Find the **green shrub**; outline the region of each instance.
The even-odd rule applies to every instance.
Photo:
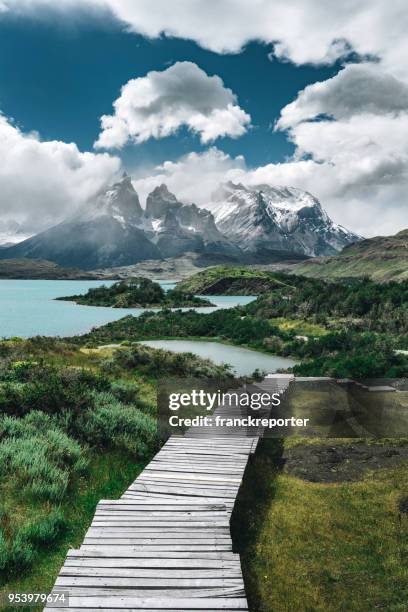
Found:
[[[95,408],[83,416],[82,432],[88,441],[100,446],[120,448],[129,451],[139,458],[147,457],[153,450],[157,444],[157,426],[154,418],[132,406],[121,403],[112,393],[94,393],[95,403]]]
[[[45,517],[39,520],[30,523],[19,531],[21,539],[26,541],[38,549],[49,546],[64,534],[67,526],[67,523],[61,511],[57,509],[51,512]]]
[[[131,403],[135,402],[138,397],[140,386],[136,382],[120,379],[118,379],[111,383],[110,391],[120,402],[127,403]]]
[[[8,547],[3,533],[1,529],[0,530],[0,572],[3,572],[6,568],[9,562],[10,556]]]
[[[25,382],[30,379],[31,372],[38,367],[38,362],[30,360],[20,360],[12,363],[8,370],[8,377],[7,377],[10,381],[21,382]]]
[[[25,571],[33,564],[35,556],[35,552],[32,544],[28,541],[18,532],[13,541],[9,553],[8,562],[5,569],[8,575],[20,573]]]
[[[39,411],[33,411],[21,419],[20,419],[6,415],[0,417],[0,439],[8,437],[22,437],[34,434],[40,431],[46,431],[56,426],[56,422],[48,415]]]
[[[35,561],[36,555],[39,550],[51,547],[64,533],[67,527],[67,523],[61,511],[57,509],[52,511],[46,516],[34,521],[30,522],[16,530],[12,535],[8,543],[4,535],[0,530],[0,573],[7,577],[23,572],[31,567]]]
[[[69,412],[73,421],[77,415],[91,406],[92,400],[90,391],[95,389],[99,391],[109,390],[110,386],[109,380],[103,374],[96,374],[89,370],[75,367],[59,368],[48,366],[27,366],[27,362],[20,362],[17,371],[19,380],[15,380],[14,371],[11,369],[11,381],[4,384],[0,392],[0,410],[5,413],[18,416],[23,416],[34,410],[39,410],[48,414],[60,414],[64,412]]]
[[[37,498],[58,501],[65,495],[70,479],[75,474],[80,473],[86,468],[86,462],[80,444],[55,426],[54,421],[47,415],[34,412],[21,419],[17,419],[7,416],[0,419],[0,476],[13,475],[16,486],[24,487],[24,491]]]
[[[138,399],[137,397],[135,404],[138,409],[142,412],[151,416],[153,416],[157,414],[157,408],[156,404],[149,400],[143,397],[139,397]]]
[[[229,365],[217,365],[209,360],[203,359],[191,353],[176,353],[160,349],[154,349],[141,345],[133,345],[130,349],[117,351],[114,357],[119,366],[128,370],[137,369],[148,375],[156,377],[165,376],[175,376],[186,377],[190,376],[206,378],[225,378],[231,375],[231,370]]]

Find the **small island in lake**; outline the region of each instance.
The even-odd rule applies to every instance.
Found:
[[[111,287],[103,286],[89,289],[86,294],[60,297],[56,298],[57,300],[74,301],[78,304],[84,305],[120,308],[187,308],[201,306],[214,306],[209,300],[195,296],[188,292],[182,291],[177,288],[169,291],[164,291],[160,284],[143,277],[135,277],[116,282]]]

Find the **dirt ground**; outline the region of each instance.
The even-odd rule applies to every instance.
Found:
[[[343,444],[324,445],[306,444],[293,447],[284,451],[282,458],[284,472],[311,482],[331,483],[340,482],[350,482],[360,480],[370,471],[397,466],[408,459],[408,445],[376,444]]]

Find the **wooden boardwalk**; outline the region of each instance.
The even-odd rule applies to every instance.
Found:
[[[69,593],[69,608],[47,606],[48,611],[69,610],[142,610],[151,612],[167,610],[182,612],[202,610],[206,612],[248,610],[239,556],[233,553],[229,526],[230,518],[249,457],[255,451],[260,433],[249,435],[245,430],[231,436],[221,430],[209,437],[200,428],[191,428],[184,437],[172,436],[119,500],[103,500],[98,504],[93,521],[79,550],[70,550],[52,591]],[[291,377],[279,375],[264,380],[258,386],[271,393],[287,388]],[[239,409],[219,406],[214,414],[240,415]]]

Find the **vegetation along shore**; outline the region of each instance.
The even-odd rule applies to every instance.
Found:
[[[295,356],[300,362],[293,370],[297,375],[321,375],[362,378],[371,377],[403,377],[408,373],[408,334],[408,281],[379,284],[367,279],[355,279],[340,283],[278,273],[267,273],[270,289],[248,305],[204,314],[191,310],[184,312],[165,309],[155,312],[146,312],[138,317],[129,316],[101,327],[73,340],[80,343],[87,342],[91,347],[106,343],[158,338],[189,337],[213,338],[284,356]],[[214,292],[214,284],[224,285],[224,269],[218,268],[218,273],[211,272],[211,287]],[[199,274],[189,280],[188,289],[208,280],[209,273]],[[251,285],[255,272],[245,272],[246,277]]]
[[[162,308],[166,307],[187,308],[199,306],[212,306],[213,304],[208,300],[196,296],[191,292],[187,292],[177,288],[166,292],[163,289],[160,284],[149,279],[141,277],[136,277],[117,282],[110,286],[105,286],[89,289],[85,295],[76,295],[55,298],[59,300],[72,301],[82,305],[99,306],[119,308]]]

